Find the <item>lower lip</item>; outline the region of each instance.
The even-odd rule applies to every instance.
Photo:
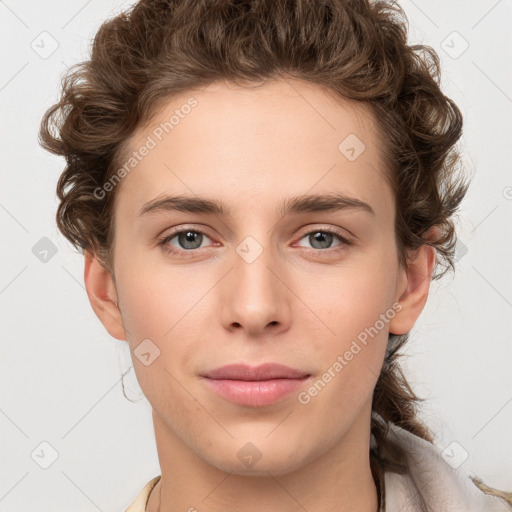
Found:
[[[263,381],[245,381],[239,380],[205,379],[213,391],[230,401],[239,404],[254,407],[260,407],[274,403],[284,398],[299,389],[307,379],[307,377],[300,379],[275,379]]]

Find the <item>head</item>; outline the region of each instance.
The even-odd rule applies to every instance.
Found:
[[[441,276],[452,266],[455,235],[452,218],[468,186],[456,173],[457,153],[454,148],[462,129],[461,115],[455,104],[440,91],[438,57],[428,46],[407,46],[405,17],[398,7],[364,1],[289,2],[272,0],[240,3],[145,0],[100,26],[93,45],[91,59],[72,68],[64,80],[61,100],[44,115],[40,135],[44,148],[66,157],[67,165],[59,180],[57,221],[61,232],[85,254],[85,282],[92,307],[112,337],[129,342],[138,381],[154,410],[154,419],[204,460],[227,471],[287,473],[313,460],[354,431],[377,437],[373,460],[397,469],[400,457],[384,451],[386,425],[391,421],[429,440],[429,432],[414,417],[415,396],[400,370],[396,357],[426,303],[430,281]],[[226,401],[206,388],[203,375],[212,369],[231,363],[257,364],[274,361],[300,370],[311,376],[301,392],[267,407],[242,407]],[[251,442],[265,455],[255,468],[247,469],[236,455],[245,442]],[[150,353],[148,365],[136,353],[143,348]],[[294,413],[276,428],[285,410]]]

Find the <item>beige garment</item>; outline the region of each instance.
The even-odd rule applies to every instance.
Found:
[[[135,499],[126,510],[126,512],[146,512],[146,505],[151,491],[161,478],[161,475],[158,475],[150,480],[143,488],[140,492]]]
[[[440,449],[434,445],[394,425],[390,425],[390,434],[409,450],[410,475],[401,475],[390,472],[385,472],[385,512],[421,512],[418,503],[418,494],[412,480],[420,490],[431,512],[512,512],[512,507],[504,499],[484,493],[474,484],[462,466],[454,469],[442,458]],[[125,512],[146,512],[145,508],[151,491],[160,479],[160,475],[151,479],[144,487]]]
[[[410,474],[405,475],[389,472],[385,472],[385,512],[420,512],[418,501],[418,493],[413,482],[421,492],[429,511],[436,512],[512,512],[512,506],[505,499],[487,494],[480,490],[465,471],[463,465],[454,468],[444,460],[438,447],[411,433],[392,424],[388,436],[397,440],[408,450]],[[459,451],[464,449],[459,445]]]

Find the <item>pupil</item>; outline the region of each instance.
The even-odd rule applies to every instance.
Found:
[[[328,248],[332,242],[333,235],[326,233],[322,232],[318,232],[309,236],[313,238],[310,241],[311,245],[316,248]],[[315,243],[319,242],[320,246],[321,247],[315,247]]]
[[[198,248],[201,244],[202,238],[202,234],[197,232],[191,231],[190,231],[179,234],[180,244],[187,249],[193,249]],[[199,234],[199,243],[197,243],[197,237]]]

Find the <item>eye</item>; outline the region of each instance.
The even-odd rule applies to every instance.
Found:
[[[317,229],[307,233],[299,240],[307,239],[308,243],[311,243],[312,249],[323,250],[335,249],[334,250],[342,249],[346,246],[351,245],[351,241],[346,238],[341,232],[334,230]],[[336,245],[331,245],[336,241],[340,242]]]
[[[158,245],[162,246],[163,250],[169,253],[178,254],[182,254],[188,252],[192,252],[196,249],[202,248],[202,244],[205,239],[211,239],[202,231],[194,229],[186,229],[177,231],[160,239]]]
[[[195,229],[181,229],[163,237],[158,241],[158,245],[167,253],[178,255],[188,255],[193,256],[196,250],[201,248],[208,247],[208,245],[203,246],[205,239],[211,241],[211,238],[202,231]],[[305,234],[300,240],[306,239],[311,245],[311,249],[317,251],[326,252],[342,250],[353,243],[343,235],[341,231],[330,229],[316,229]],[[338,244],[333,245],[337,240]]]

